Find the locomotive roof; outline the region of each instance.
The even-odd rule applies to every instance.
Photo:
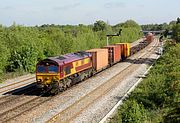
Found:
[[[51,60],[56,62],[60,65],[73,62],[74,61],[80,60],[88,57],[91,57],[91,54],[84,51],[81,51],[79,52],[67,54],[61,56],[53,57],[49,57],[48,60]]]

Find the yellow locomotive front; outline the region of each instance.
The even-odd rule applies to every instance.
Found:
[[[37,86],[40,88],[49,88],[47,87],[51,86],[52,82],[53,82],[57,81],[56,82],[60,80],[60,69],[59,65],[55,62],[48,60],[44,60],[40,62],[39,62],[36,67],[36,76]]]

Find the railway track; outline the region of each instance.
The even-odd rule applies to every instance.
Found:
[[[40,93],[40,89],[39,91],[33,83],[31,86],[27,86],[27,87],[22,89],[18,89],[17,88],[17,87],[25,85],[28,83],[32,83],[32,80],[31,82],[27,82],[24,84],[20,84],[19,86],[15,86],[13,89],[17,89],[16,91],[12,92],[11,94],[5,95],[0,98],[0,122],[7,122],[20,115],[25,112],[30,110],[34,107],[35,107],[51,98],[49,97],[42,97],[45,95]],[[32,78],[30,78],[17,82],[16,83],[21,83],[25,81],[34,79],[34,77]],[[3,87],[5,88],[16,84],[14,83],[6,86]]]
[[[32,95],[34,94],[30,92],[32,92],[36,89],[35,84],[25,89],[21,89],[17,91],[13,92],[10,94],[5,95],[1,97],[0,98],[0,105],[3,103],[5,103],[9,101],[13,101],[14,99],[19,98],[22,96],[28,95]]]
[[[74,103],[65,109],[61,111],[61,112],[57,114],[47,121],[48,123],[55,122],[60,122],[62,123],[69,122],[77,117],[83,111],[89,106],[95,102],[95,101],[99,99],[104,95],[105,95],[111,90],[117,86],[128,74],[135,71],[139,66],[138,64],[140,64],[144,62],[141,58],[149,56],[153,51],[155,47],[151,47],[148,49],[148,53],[144,53],[135,60],[134,60],[133,64],[130,65],[121,72],[109,80],[92,91],[86,95],[82,97]],[[154,43],[154,46],[156,46],[158,42],[157,43],[157,39]]]
[[[13,107],[16,103],[17,102],[21,100],[22,100],[30,95],[36,95],[36,96],[40,95],[38,89],[36,88],[28,88],[23,94],[17,93],[13,95],[9,95],[1,97],[0,100],[0,107],[1,111],[0,112],[2,112],[3,108],[6,108],[4,106],[8,107],[11,106],[12,103]],[[7,108],[6,109],[7,111]]]
[[[25,79],[24,79],[20,81],[11,83],[4,86],[0,87],[0,94],[2,95],[14,90],[22,87],[26,86],[35,82],[35,77],[30,77]]]
[[[0,103],[0,122],[8,122],[12,120],[16,117],[17,117],[26,112],[33,109],[34,108],[51,99],[53,97],[44,97],[44,94],[42,94],[38,96],[29,96],[21,95],[16,98],[17,97],[12,97],[15,99],[11,102],[12,101],[8,101],[10,100]],[[38,90],[34,90],[30,92],[29,93],[33,92],[31,93],[39,93],[39,91]]]

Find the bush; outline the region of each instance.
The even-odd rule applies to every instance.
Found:
[[[5,66],[8,65],[8,59],[10,55],[10,52],[8,48],[0,41],[1,48],[0,49],[0,73],[1,75],[4,71],[5,73]]]
[[[127,100],[125,104],[118,110],[118,114],[116,115],[115,116],[111,121],[111,123],[117,123],[115,122],[122,123],[140,123],[146,120],[147,119],[144,107],[143,106],[141,103],[138,103],[134,100]]]

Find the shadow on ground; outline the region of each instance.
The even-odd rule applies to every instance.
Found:
[[[156,59],[150,58],[141,58],[137,59],[132,59],[134,60],[130,59],[128,59],[125,61],[133,64],[144,64],[151,65],[154,61],[155,63]]]
[[[42,90],[38,89],[36,85],[36,83],[34,83],[21,87],[18,88],[7,92],[2,95],[20,95],[35,96],[49,96],[47,94],[43,94]]]

